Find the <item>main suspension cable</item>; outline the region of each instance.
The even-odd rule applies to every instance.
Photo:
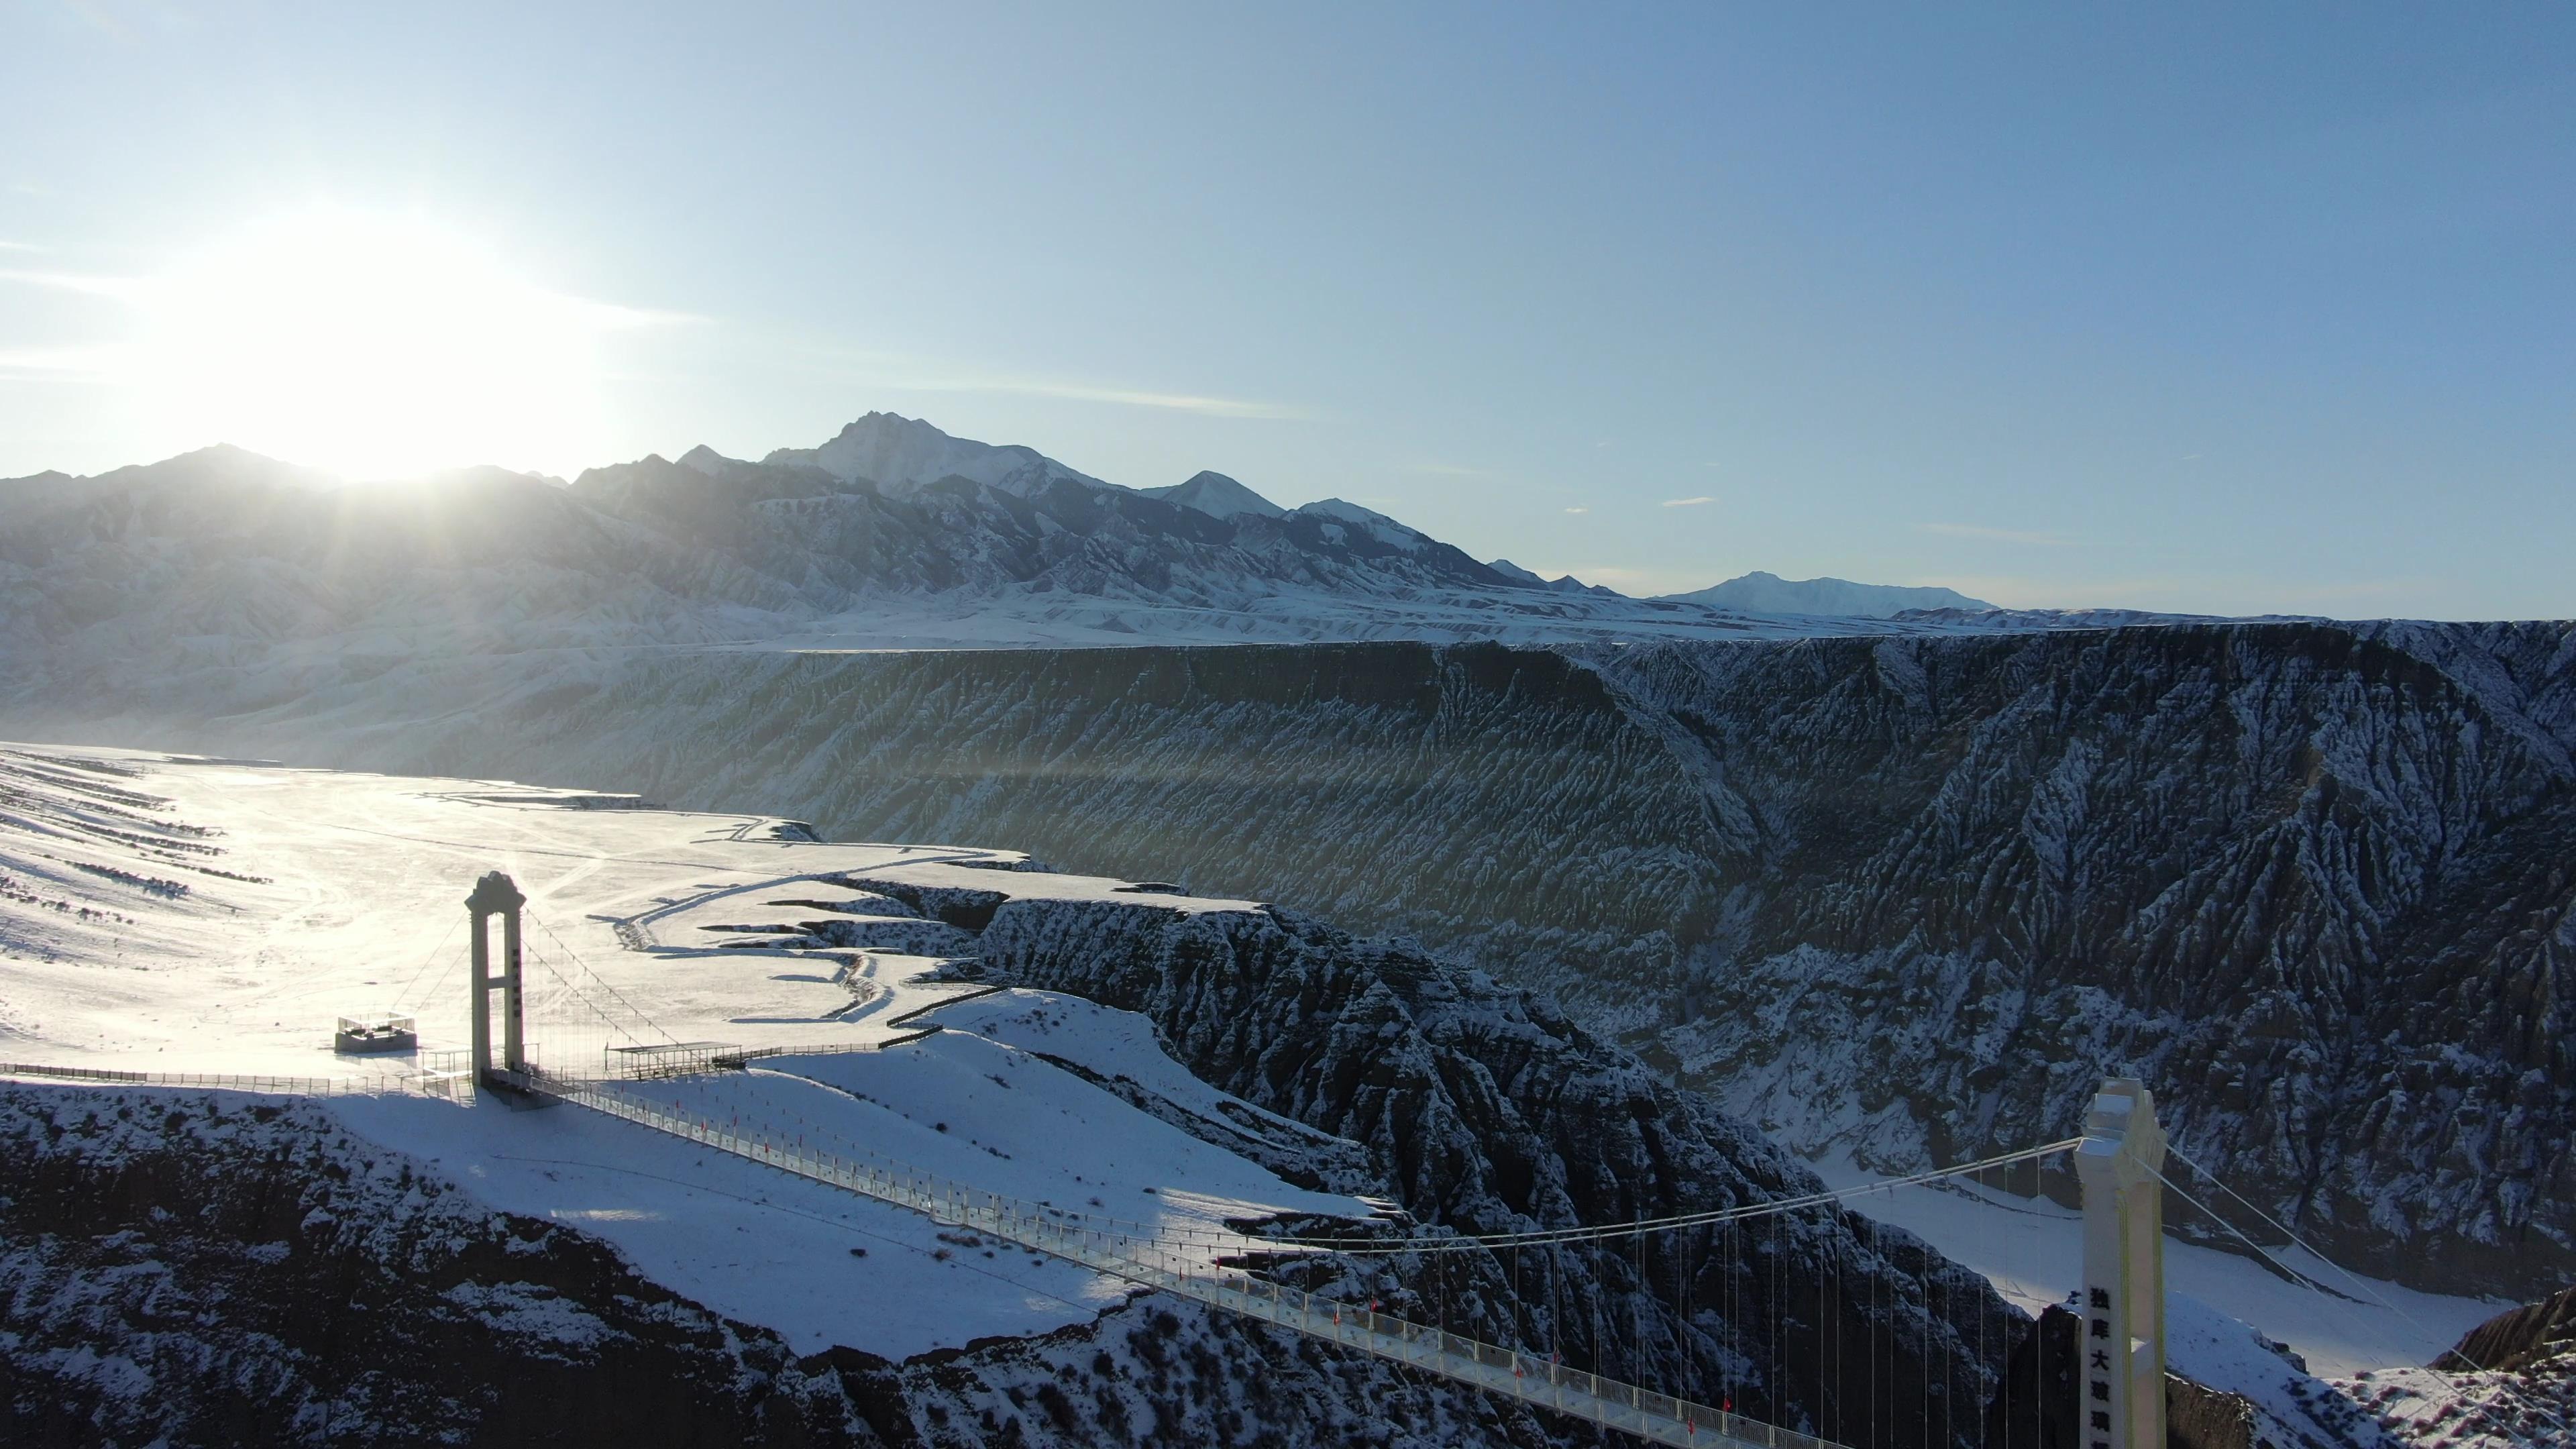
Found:
[[[1831,1204],[1948,1178],[1986,1171],[2073,1149],[2086,1139],[2075,1137],[1944,1169],[1930,1170],[1902,1177],[1763,1202],[1616,1225],[1540,1230],[1516,1233],[1402,1239],[1388,1242],[1353,1242],[1346,1240],[1310,1238],[1264,1238],[1262,1243],[1357,1255],[1386,1255],[1415,1252],[1461,1252],[1555,1242],[1595,1241],[1687,1227],[1728,1223]]]

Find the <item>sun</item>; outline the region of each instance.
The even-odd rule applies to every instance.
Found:
[[[512,274],[489,250],[458,234],[414,221],[341,212],[311,212],[256,225],[202,250],[144,288],[150,331],[143,357],[156,409],[180,435],[221,441],[365,480],[477,463],[550,471],[566,468],[601,431],[600,337],[620,322],[620,310],[550,292]]]

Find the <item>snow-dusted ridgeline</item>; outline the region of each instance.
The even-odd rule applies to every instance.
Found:
[[[1546,643],[1944,632],[1990,627],[1947,591],[1766,594],[1743,609],[1684,599],[1642,600],[1477,559],[1397,520],[1336,498],[1284,509],[1214,472],[1168,488],[1134,489],[1093,478],[1030,449],[954,438],[919,420],[870,413],[817,449],[782,449],[755,463],[700,449],[587,470],[571,482],[489,468],[356,485],[224,446],[81,479],[53,473],[0,482],[0,643],[12,666],[0,702],[66,703],[103,684],[160,689],[211,706],[252,707],[329,678],[365,678],[394,660],[531,649],[654,650],[686,645],[880,648],[1388,639]],[[1910,601],[1953,608],[1896,619],[1841,617],[1837,609],[1879,614]],[[1993,615],[1994,626],[2053,628],[2053,615]]]

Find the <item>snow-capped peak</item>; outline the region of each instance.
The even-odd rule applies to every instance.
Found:
[[[1408,551],[1416,551],[1431,546],[1433,539],[1383,514],[1338,498],[1329,498],[1303,505],[1293,512],[1360,526],[1383,544]]]
[[[718,453],[705,444],[695,446],[675,461],[680,465],[711,476],[718,474],[734,461]]]
[[[1271,518],[1283,517],[1287,511],[1231,477],[1212,471],[1201,471],[1179,485],[1139,490],[1147,495],[1192,508],[1219,518],[1231,518],[1244,513]]]
[[[763,460],[771,464],[800,464],[818,467],[845,483],[869,480],[890,494],[900,494],[955,475],[1025,496],[1066,479],[1099,488],[1111,486],[1023,446],[997,446],[949,435],[926,421],[883,412],[869,412],[816,449],[776,449]]]

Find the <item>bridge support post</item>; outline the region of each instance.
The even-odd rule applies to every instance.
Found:
[[[489,994],[497,989],[504,993],[503,1040],[503,1067],[512,1072],[525,1070],[523,1031],[523,982],[521,966],[520,910],[526,899],[509,876],[496,870],[480,877],[465,902],[471,916],[470,951],[471,960],[469,1017],[476,1086],[489,1084],[494,1072]],[[496,979],[491,970],[488,922],[495,913],[503,918],[503,958],[501,975]]]
[[[2165,1449],[2165,1305],[2160,1171],[2166,1148],[2151,1092],[2135,1079],[2108,1079],[2092,1102],[2075,1160],[2082,1189],[2084,1233],[2080,1398],[2075,1417],[2078,1449]]]

